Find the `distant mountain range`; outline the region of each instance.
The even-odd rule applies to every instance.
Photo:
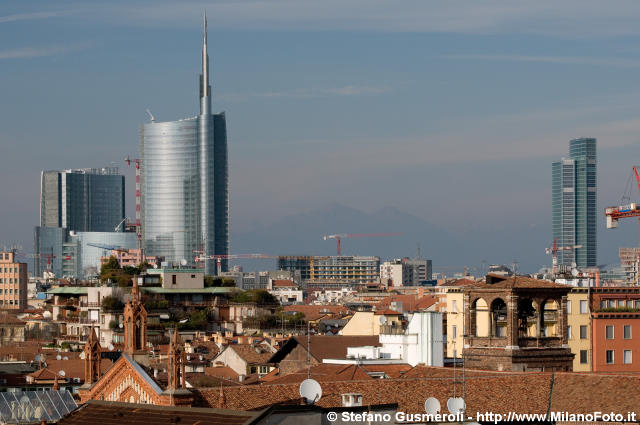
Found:
[[[331,204],[319,209],[284,217],[269,225],[259,227],[247,232],[232,233],[231,248],[232,253],[254,253],[258,252],[273,255],[336,255],[336,243],[335,239],[323,240],[323,235],[345,233],[401,233],[397,236],[348,238],[342,240],[342,255],[377,255],[383,260],[405,257],[415,257],[420,245],[421,257],[433,260],[434,266],[453,265],[464,265],[463,259],[472,257],[473,248],[464,239],[428,222],[423,219],[390,206],[385,207],[373,213],[368,213],[339,204]],[[253,270],[259,266],[256,261],[243,262],[246,270]]]

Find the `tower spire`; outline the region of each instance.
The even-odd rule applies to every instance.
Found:
[[[207,44],[207,26],[206,9],[203,14],[203,35],[202,58],[202,66],[200,87],[201,115],[206,115],[210,113],[210,108],[211,100],[210,102],[211,91],[209,83],[209,62]]]

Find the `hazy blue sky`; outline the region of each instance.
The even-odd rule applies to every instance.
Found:
[[[634,0],[606,2],[592,0],[542,1],[486,0],[433,1],[327,0],[237,0],[202,2],[124,1],[101,2],[4,0],[0,4],[0,115],[1,243],[19,242],[32,250],[32,228],[38,223],[39,177],[40,170],[123,165],[122,158],[139,152],[139,125],[148,119],[144,109],[150,108],[157,120],[172,120],[197,114],[202,10],[207,9],[215,111],[227,112],[230,156],[232,232],[247,233],[254,225],[336,202],[371,212],[390,204],[458,234],[492,234],[482,258],[508,264],[512,259],[490,248],[500,245],[505,233],[521,232],[523,245],[534,235],[547,234],[550,244],[550,162],[568,153],[568,139],[581,136],[598,137],[599,207],[619,203],[631,167],[640,155],[640,83],[640,3]],[[637,244],[637,224],[633,219],[616,231],[600,231],[599,263],[617,261],[617,246]],[[547,260],[538,242],[530,247],[532,259],[518,259],[531,267]],[[129,180],[128,214],[133,215],[133,179]],[[423,252],[437,249],[437,241],[423,241]]]

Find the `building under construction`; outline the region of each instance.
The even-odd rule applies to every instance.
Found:
[[[372,256],[280,256],[278,259],[278,269],[290,271],[299,276],[303,282],[321,280],[333,280],[342,282],[346,284],[365,284],[379,281],[379,272],[380,258]]]

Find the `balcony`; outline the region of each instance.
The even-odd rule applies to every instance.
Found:
[[[380,334],[395,335],[400,335],[404,334],[405,330],[402,326],[382,325],[380,327]]]

